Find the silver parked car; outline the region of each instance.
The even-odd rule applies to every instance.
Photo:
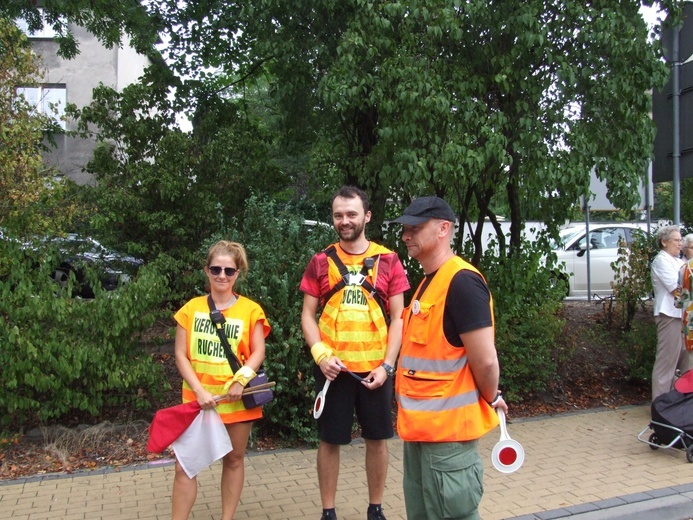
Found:
[[[589,226],[590,236],[590,248],[589,252],[590,266],[590,294],[605,296],[613,293],[611,284],[614,280],[615,273],[611,265],[618,257],[618,248],[621,241],[630,244],[634,239],[634,233],[637,229],[647,233],[647,223],[596,223]],[[562,266],[562,271],[556,274],[556,282],[565,286],[566,296],[586,297],[588,293],[587,274],[588,270],[587,257],[587,245],[586,226],[582,224],[573,224],[560,231],[560,240],[552,248],[558,259],[558,264]]]

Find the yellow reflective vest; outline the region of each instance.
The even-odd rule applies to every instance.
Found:
[[[206,390],[215,395],[224,395],[224,384],[234,376],[214,324],[211,319],[206,295],[192,299],[175,314],[174,319],[187,331],[188,349],[188,357],[198,378]],[[265,338],[270,333],[270,326],[260,305],[245,297],[239,295],[237,301],[230,307],[221,311],[226,320],[225,331],[232,350],[242,363],[251,355],[250,340],[256,324],[261,322]],[[241,400],[233,402],[221,401],[216,408],[223,422],[227,424],[258,419],[262,417],[262,407],[246,409]],[[188,384],[183,380],[182,391],[183,403],[194,401],[198,398]]]
[[[385,316],[376,299],[361,286],[362,285],[347,285],[335,293],[326,301],[318,323],[322,339],[343,362],[348,369],[354,372],[369,372],[379,366],[383,361],[387,345],[388,328]],[[356,275],[361,272],[364,258],[375,257],[375,263],[367,278],[375,288],[380,255],[392,253],[389,249],[372,242],[369,247],[362,255],[353,255],[345,256],[341,254],[341,249],[337,247],[337,253],[350,272]],[[343,278],[338,266],[327,256],[329,287],[333,287]]]

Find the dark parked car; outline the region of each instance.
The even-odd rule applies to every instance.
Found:
[[[94,291],[86,279],[86,268],[93,267],[96,271],[102,287],[107,291],[112,291],[126,283],[136,274],[143,260],[108,249],[92,238],[80,236],[76,234],[70,234],[63,238],[54,238],[50,242],[57,245],[61,255],[60,263],[53,272],[53,280],[63,286],[67,286],[70,272],[74,272],[78,286],[73,295],[89,298],[94,297]]]

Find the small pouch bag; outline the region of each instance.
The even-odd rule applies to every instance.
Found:
[[[273,400],[274,394],[269,385],[268,377],[264,369],[260,368],[256,373],[256,376],[247,383],[242,397],[242,401],[246,409],[249,409],[264,405]],[[238,358],[231,349],[223,327],[225,319],[221,312],[217,310],[212,298],[208,294],[208,303],[210,310],[210,318],[214,324],[222,344],[228,361],[235,374],[242,366]],[[261,387],[254,391],[254,387]]]
[[[246,409],[257,407],[268,403],[273,400],[274,396],[273,391],[269,388],[265,387],[269,382],[268,377],[264,369],[259,369],[256,374],[256,376],[246,385],[246,394],[242,395],[242,401]],[[260,385],[265,385],[263,390],[252,391],[253,387],[257,387]]]

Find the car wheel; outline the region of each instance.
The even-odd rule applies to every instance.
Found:
[[[553,289],[559,290],[564,297],[568,297],[570,290],[569,286],[569,282],[566,276],[560,273],[552,272],[549,280],[550,286]]]
[[[67,286],[69,278],[69,270],[59,268],[54,271],[53,276],[53,281],[58,284],[61,288]]]

